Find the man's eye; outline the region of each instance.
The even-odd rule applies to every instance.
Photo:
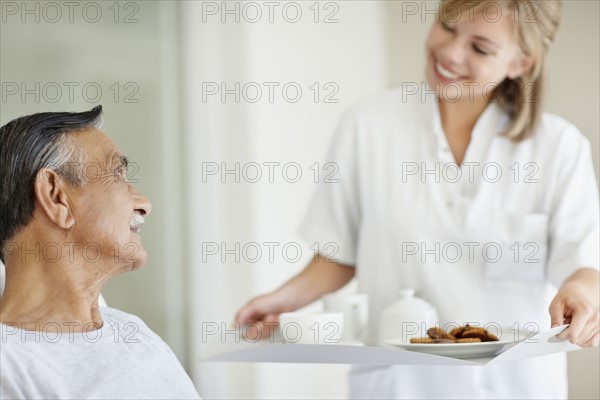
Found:
[[[116,176],[118,180],[126,181],[127,179],[127,167],[123,166],[121,166],[114,169],[115,176]]]

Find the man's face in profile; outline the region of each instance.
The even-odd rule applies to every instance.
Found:
[[[127,160],[109,136],[96,129],[74,133],[77,145],[86,154],[84,165],[77,168],[83,168],[84,185],[80,187],[73,186],[71,202],[76,226],[68,233],[69,241],[75,242],[84,249],[84,258],[88,261],[117,266],[120,272],[138,269],[146,263],[147,253],[143,247],[139,233],[143,220],[151,211],[151,203],[126,180]]]

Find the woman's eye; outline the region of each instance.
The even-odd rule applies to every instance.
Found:
[[[441,24],[444,30],[451,32],[454,32],[454,28],[451,27],[447,22],[443,21],[442,20]]]
[[[479,47],[475,45],[473,47],[474,51],[478,53],[479,54],[484,55],[488,55],[488,52],[487,52]]]

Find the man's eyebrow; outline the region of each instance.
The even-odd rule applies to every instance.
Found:
[[[119,155],[120,165],[125,166],[123,167],[128,167],[129,162],[128,158],[124,155]]]

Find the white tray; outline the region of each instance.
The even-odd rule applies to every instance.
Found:
[[[202,361],[209,362],[253,362],[298,363],[394,365],[398,364],[419,365],[486,365],[581,349],[565,341],[559,341],[554,337],[567,327],[561,326],[533,336],[524,341],[503,346],[495,356],[489,356],[481,357],[482,353],[476,354],[471,358],[460,358],[455,355],[444,355],[405,350],[399,347],[376,347],[339,344],[335,345],[315,344],[245,343],[225,343],[215,344],[205,351]],[[460,346],[468,346],[477,348],[476,344],[460,344]]]

